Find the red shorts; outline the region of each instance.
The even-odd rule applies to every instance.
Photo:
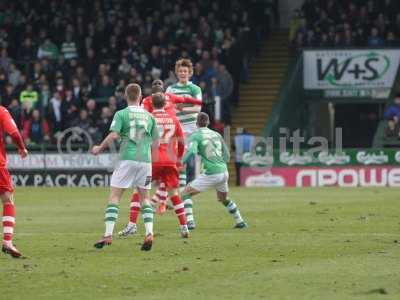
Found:
[[[0,194],[2,194],[6,192],[10,192],[11,193],[14,191],[11,176],[7,169],[5,168],[0,168]]]
[[[170,188],[178,188],[179,186],[179,173],[176,167],[177,166],[153,166],[152,169],[152,180],[165,183],[167,189]]]

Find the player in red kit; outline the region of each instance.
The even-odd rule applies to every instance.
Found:
[[[21,252],[13,245],[12,240],[14,232],[15,220],[15,205],[13,201],[13,192],[14,190],[11,177],[6,167],[7,161],[6,153],[4,143],[4,134],[8,134],[16,145],[21,158],[25,158],[29,152],[26,149],[22,138],[15,123],[7,109],[0,105],[0,196],[3,206],[3,216],[2,220],[3,228],[3,238],[2,251],[5,253],[10,255],[15,258],[19,258],[21,256]]]
[[[174,116],[166,112],[164,108],[166,102],[164,94],[160,93],[156,93],[152,95],[153,115],[156,121],[160,136],[158,149],[153,149],[152,154],[152,180],[165,185],[166,191],[170,194],[170,198],[179,221],[182,237],[186,239],[189,235],[183,203],[179,195],[179,175],[178,166],[184,153],[184,134],[178,119]],[[136,232],[136,222],[140,209],[140,204],[139,199],[135,193],[132,199],[130,221],[125,229],[128,231],[132,227],[135,229],[133,233]],[[127,235],[133,232],[128,233],[119,235]]]

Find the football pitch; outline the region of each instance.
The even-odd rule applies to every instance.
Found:
[[[103,233],[103,218],[108,190],[101,188],[74,189],[54,188],[18,188],[16,196],[17,210],[16,244],[26,257],[18,260],[0,254],[0,292],[3,299],[231,299],[400,299],[400,190],[392,188],[346,189],[333,188],[309,189],[267,189],[233,188],[231,194],[249,225],[247,230],[232,229],[234,221],[210,191],[194,199],[194,211],[198,226],[189,240],[182,240],[179,235],[177,219],[172,211],[155,218],[155,241],[151,252],[139,251],[143,238],[143,224],[139,222],[139,234],[122,239],[115,238],[112,246],[99,250],[93,248],[93,244]],[[121,207],[117,231],[126,224],[128,213],[128,195],[125,195]]]

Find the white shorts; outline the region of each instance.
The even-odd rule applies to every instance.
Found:
[[[189,186],[196,190],[200,192],[202,192],[210,188],[216,188],[214,189],[220,192],[227,192],[229,191],[228,182],[229,176],[228,171],[224,173],[215,174],[211,175],[201,174],[195,179],[191,182],[190,181]]]
[[[112,187],[128,189],[126,188],[132,188],[151,189],[152,173],[152,167],[151,163],[126,160],[123,160],[118,163],[112,175],[110,185]]]

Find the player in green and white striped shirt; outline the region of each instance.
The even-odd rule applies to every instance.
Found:
[[[189,138],[189,147],[181,162],[186,163],[190,157],[195,154],[200,154],[205,172],[186,186],[182,194],[183,199],[190,197],[211,188],[216,190],[218,200],[225,206],[236,222],[235,228],[246,228],[247,226],[242,217],[236,204],[228,196],[228,180],[229,176],[227,167],[227,163],[230,158],[229,150],[220,134],[208,128],[209,118],[206,113],[201,112],[198,116],[197,121],[198,128]]]
[[[172,85],[167,88],[166,92],[184,97],[186,96],[202,100],[202,95],[201,88],[189,81],[193,74],[193,67],[192,62],[188,59],[179,59],[175,65],[175,72],[178,79],[177,83]],[[185,139],[188,139],[191,134],[197,129],[196,125],[197,115],[201,110],[201,106],[197,106],[189,104],[177,104],[177,111],[176,115],[181,124],[183,130],[185,134]],[[195,228],[195,223],[193,215],[193,203],[190,197],[184,200],[184,204],[187,220],[188,228],[192,230]],[[183,189],[187,182],[187,168],[180,171],[180,185]],[[195,162],[192,158],[188,165],[193,171],[195,167]]]
[[[111,133],[107,136],[101,144],[93,147],[92,152],[95,156],[104,151],[114,141],[121,139],[120,154],[120,159],[112,175],[110,185],[111,187],[109,199],[105,214],[105,232],[102,239],[96,242],[94,246],[99,249],[111,244],[113,231],[118,216],[120,200],[125,190],[136,188],[140,195],[142,214],[146,232],[146,236],[141,249],[147,251],[151,249],[153,240],[153,209],[150,202],[149,191],[151,188],[152,175],[151,154],[151,147],[153,143],[158,143],[159,135],[155,119],[151,114],[139,106],[141,95],[141,89],[139,85],[135,84],[129,84],[126,89],[125,94],[128,106],[124,109],[118,111],[114,116],[110,129]]]

